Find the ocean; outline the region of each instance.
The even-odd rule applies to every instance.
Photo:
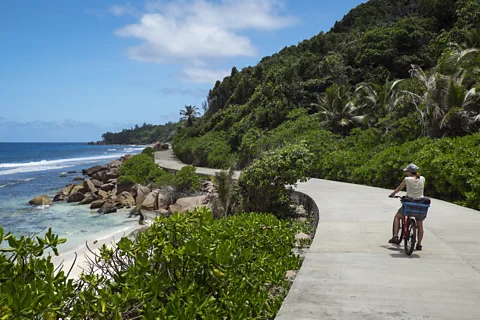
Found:
[[[0,143],[0,224],[5,231],[13,234],[30,236],[44,234],[50,226],[54,233],[68,241],[59,247],[60,252],[71,252],[82,246],[87,240],[98,239],[104,239],[123,230],[127,230],[138,223],[137,219],[128,217],[128,210],[124,209],[110,215],[98,215],[95,210],[90,210],[88,205],[81,205],[63,202],[55,203],[50,206],[32,206],[28,204],[29,200],[38,195],[46,194],[52,197],[61,189],[67,185],[73,183],[73,178],[82,176],[82,169],[97,165],[101,165],[128,153],[135,154],[140,152],[145,146],[93,145],[88,145],[84,143]]]

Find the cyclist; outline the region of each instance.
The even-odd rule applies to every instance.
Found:
[[[402,170],[407,172],[407,175],[401,183],[390,195],[391,198],[401,191],[406,187],[407,192],[406,196],[413,198],[424,198],[424,192],[425,178],[418,173],[419,167],[414,164],[410,164]],[[398,235],[400,223],[400,220],[403,219],[403,205],[397,212],[394,217],[394,224],[393,237],[389,241],[389,243],[398,244],[400,243]],[[416,246],[416,250],[422,250],[422,243],[424,231],[423,226],[423,220],[426,218],[420,218],[416,217],[418,228],[418,242]]]

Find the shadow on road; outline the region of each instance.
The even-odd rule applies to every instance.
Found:
[[[381,247],[391,251],[395,251],[399,253],[392,253],[389,255],[393,258],[419,258],[421,257],[417,254],[412,254],[411,256],[407,256],[403,251],[404,250],[403,247],[399,246],[394,246],[382,245]]]
[[[391,254],[389,255],[393,258],[401,258],[416,259],[421,257],[417,254],[413,254],[409,256],[404,253],[399,253],[395,254]]]

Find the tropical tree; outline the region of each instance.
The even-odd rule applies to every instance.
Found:
[[[475,102],[478,97],[478,90],[477,85],[469,86],[465,83],[468,73],[465,68],[446,65],[455,61],[455,57],[443,57],[435,69],[428,73],[418,66],[412,66],[411,74],[413,78],[417,80],[422,88],[422,93],[418,94],[410,92],[406,92],[417,111],[420,117],[423,130],[423,135],[433,137],[439,137],[466,134],[480,119],[480,115],[474,110],[470,108]],[[445,70],[450,70],[447,75]]]
[[[187,106],[186,104],[185,109],[180,111],[181,118],[179,119],[184,120],[188,121],[187,122],[187,126],[190,127],[194,124],[193,123],[198,116],[200,116],[199,109],[195,106]]]
[[[397,80],[390,82],[387,80],[384,84],[374,83],[363,83],[359,85],[355,91],[355,94],[357,99],[357,103],[365,105],[365,111],[368,116],[367,118],[370,124],[374,124],[378,123],[379,119],[382,119],[395,112],[397,107],[402,101],[404,96],[397,90],[403,80]]]
[[[317,108],[319,117],[322,122],[322,125],[334,132],[344,135],[348,135],[351,129],[366,122],[368,116],[364,114],[365,106],[357,104],[349,87],[342,85],[340,86],[334,83],[334,85],[326,89],[325,93],[319,97],[317,103],[312,103],[312,106]]]

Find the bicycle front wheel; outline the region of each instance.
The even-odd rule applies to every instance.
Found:
[[[404,239],[404,247],[405,253],[410,256],[413,252],[415,247],[416,242],[417,228],[416,223],[414,219],[409,218],[407,222],[407,233]]]

